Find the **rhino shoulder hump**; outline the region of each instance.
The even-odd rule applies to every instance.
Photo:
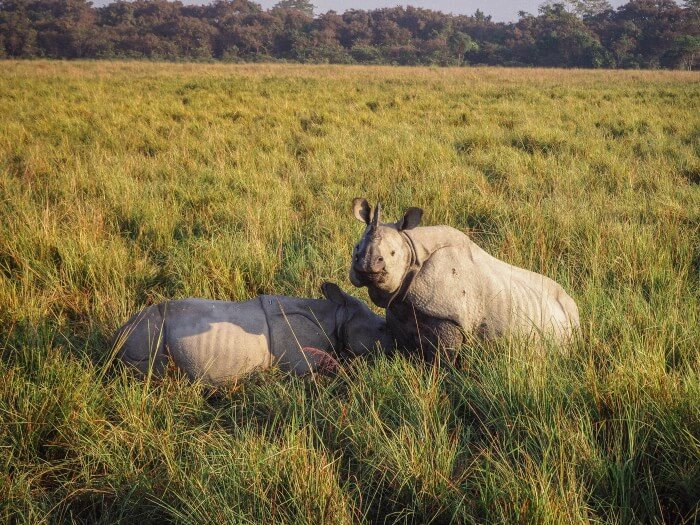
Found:
[[[474,270],[470,254],[458,246],[444,246],[435,251],[423,265],[410,294],[410,301],[418,311],[430,316],[452,321],[461,325],[468,324],[468,312],[476,312],[481,308],[478,304],[478,294],[475,289],[475,284],[479,279]]]

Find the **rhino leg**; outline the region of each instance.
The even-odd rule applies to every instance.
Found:
[[[118,356],[126,363],[134,367],[144,375],[151,369],[155,375],[161,375],[167,367],[168,359],[165,349],[163,317],[160,311],[159,305],[153,305],[135,315],[117,331],[114,340],[114,347],[117,348]]]
[[[387,310],[387,321],[390,330],[395,336],[397,340],[397,345],[402,352],[409,355],[419,355],[428,362],[432,362],[437,354],[438,350],[446,350],[450,353],[456,352],[464,342],[464,334],[461,328],[453,321],[422,315],[416,312],[410,320],[403,320],[404,316],[395,314],[392,310]]]
[[[454,322],[447,320],[435,318],[424,319],[419,325],[420,333],[420,345],[419,350],[426,361],[433,362],[438,352],[446,352],[448,356],[454,356],[464,342],[464,335],[460,327]]]
[[[405,354],[413,354],[420,346],[420,342],[418,336],[417,326],[415,321],[409,322],[407,317],[403,312],[395,307],[386,310],[386,318],[388,330],[393,334],[396,341],[396,346],[399,352]]]
[[[317,348],[308,346],[298,350],[298,355],[287,363],[281,363],[280,365],[283,370],[289,371],[297,375],[302,376],[311,373],[315,373],[332,376],[336,374],[340,365],[329,353]]]

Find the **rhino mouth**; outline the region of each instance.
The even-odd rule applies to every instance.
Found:
[[[383,270],[379,271],[364,271],[355,269],[356,274],[361,282],[375,284],[380,283],[384,281],[386,277],[386,271]]]

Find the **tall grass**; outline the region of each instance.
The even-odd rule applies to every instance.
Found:
[[[694,522],[700,519],[700,88],[697,73],[471,69],[420,69],[262,65],[248,66],[70,62],[5,62],[0,77],[0,469],[0,520],[23,522],[261,523]],[[503,343],[465,346],[458,363],[431,367],[397,357],[355,362],[338,378],[293,379],[271,370],[215,393],[176,377],[142,383],[108,358],[110,333],[134,310],[162,299],[194,296],[238,300],[265,292],[315,296],[322,280],[331,279],[350,289],[346,271],[351,248],[361,229],[348,212],[354,196],[381,199],[390,218],[412,205],[425,207],[427,224],[448,223],[464,230],[494,255],[558,279],[577,301],[582,313],[582,338],[569,355],[552,354],[537,360],[528,349]]]

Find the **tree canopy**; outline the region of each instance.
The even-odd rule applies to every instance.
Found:
[[[0,0],[0,57],[91,58],[131,58],[240,61],[277,60],[308,62],[460,65],[473,64],[599,68],[697,68],[700,62],[700,17],[697,0],[689,0],[680,5],[671,0],[634,0],[614,10],[606,0],[573,0],[542,4],[537,14],[521,13],[517,23],[497,23],[479,9],[473,16],[453,15],[416,7],[400,7],[369,10],[352,9],[340,14],[332,11],[314,16],[314,7],[308,0],[281,0],[269,11],[248,0],[218,0],[208,5],[193,6],[170,0],[119,0],[100,8],[85,0]]]

